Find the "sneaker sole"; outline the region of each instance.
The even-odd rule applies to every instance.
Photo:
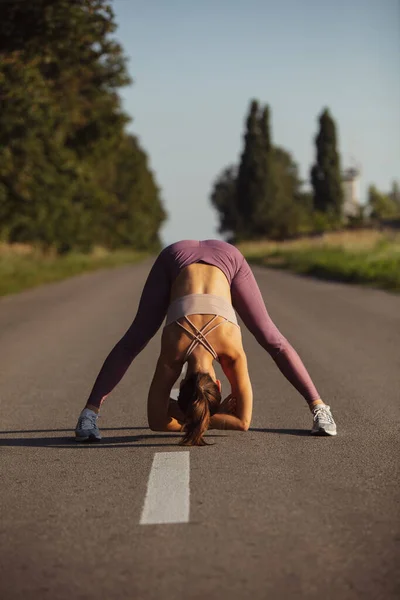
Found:
[[[100,442],[102,438],[98,438],[94,436],[88,436],[84,437],[80,436],[76,436],[74,440],[78,443],[93,443]]]
[[[336,436],[337,434],[337,432],[328,432],[322,429],[318,429],[320,430],[313,430],[311,431],[311,435],[328,436]]]

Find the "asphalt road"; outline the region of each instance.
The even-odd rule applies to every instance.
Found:
[[[340,432],[336,438],[310,437],[311,417],[305,403],[247,331],[243,334],[255,396],[253,423],[249,432],[209,432],[209,447],[189,449],[190,489],[189,522],[149,525],[140,522],[154,456],[158,453],[189,451],[177,445],[178,437],[149,431],[145,414],[146,397],[160,342],[159,333],[135,361],[126,376],[106,402],[99,423],[105,440],[99,445],[77,445],[73,439],[74,425],[104,358],[132,320],[151,262],[93,273],[0,299],[1,503],[0,548],[0,599],[81,600],[200,600],[287,599],[388,600],[400,597],[399,552],[400,534],[399,489],[400,297],[376,290],[316,281],[289,274],[255,268],[256,276],[273,319],[304,360],[324,400],[330,404]]]

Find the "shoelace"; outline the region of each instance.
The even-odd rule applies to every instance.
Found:
[[[322,406],[315,409],[313,418],[315,422],[316,421],[318,420],[321,422],[329,423],[330,424],[334,424],[334,421],[332,415],[331,415],[329,407],[325,406]]]
[[[88,415],[84,415],[79,417],[78,422],[78,428],[81,429],[91,428],[96,426],[97,415],[92,415],[94,416]]]

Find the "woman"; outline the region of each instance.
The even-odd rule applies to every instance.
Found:
[[[164,249],[155,261],[144,287],[135,319],[127,331],[108,356],[97,378],[86,405],[79,418],[75,432],[77,441],[94,441],[102,439],[96,423],[101,403],[120,381],[134,359],[156,333],[166,316],[166,321],[162,336],[161,350],[148,396],[148,418],[150,428],[155,431],[185,432],[182,443],[189,445],[204,445],[203,433],[209,428],[247,431],[250,424],[252,411],[252,390],[235,310],[263,348],[269,353],[283,374],[306,400],[313,415],[312,434],[336,435],[336,427],[329,408],[321,399],[300,357],[272,322],[251,269],[239,250],[226,242],[215,240],[196,241],[185,240],[173,244]],[[231,386],[231,394],[221,402],[221,383],[216,377],[213,365],[213,360],[218,360]],[[181,385],[177,403],[169,398],[171,390],[181,373],[186,362],[188,371]]]

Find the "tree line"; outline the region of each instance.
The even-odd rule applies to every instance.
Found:
[[[377,219],[400,216],[400,201],[398,190],[389,195],[380,193],[373,185],[369,191],[369,202],[367,208],[361,206],[358,214],[346,219],[343,209],[344,199],[340,158],[335,121],[326,107],[319,116],[319,128],[315,140],[316,156],[315,163],[310,170],[311,191],[304,191],[304,184],[299,175],[299,169],[290,152],[273,144],[271,134],[271,112],[268,105],[261,106],[257,100],[251,100],[245,126],[243,149],[238,165],[230,165],[223,170],[214,182],[210,199],[219,216],[219,232],[227,234],[232,241],[266,238],[278,240],[340,228],[345,225],[358,226],[364,224],[367,218]]]
[[[97,244],[112,249],[127,247],[143,250],[157,250],[160,246],[159,229],[166,217],[156,180],[149,166],[148,158],[138,139],[125,130],[130,118],[122,109],[118,90],[131,82],[127,70],[127,62],[121,47],[112,36],[116,26],[110,2],[106,0],[36,0],[32,2],[2,0],[0,4],[0,96],[2,108],[0,112],[0,240],[35,244],[45,249],[53,248],[60,253],[77,249],[87,251]]]
[[[400,187],[397,181],[394,181],[389,192],[382,192],[374,185],[369,186],[368,191],[368,202],[369,216],[373,219],[379,222],[383,221],[383,222],[392,220],[396,221],[400,220]]]

